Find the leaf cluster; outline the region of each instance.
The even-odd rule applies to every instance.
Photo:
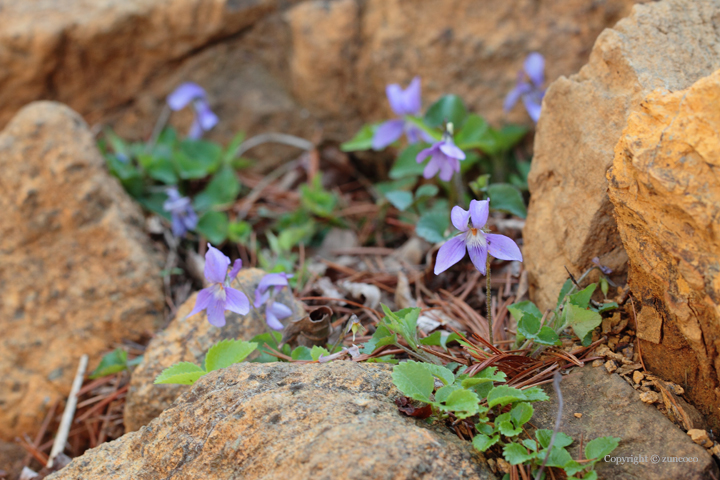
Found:
[[[156,377],[154,384],[173,384],[192,385],[202,376],[212,371],[227,367],[233,364],[241,362],[257,348],[258,343],[227,339],[219,342],[210,348],[205,358],[204,366],[199,366],[191,362],[179,362],[167,368]]]

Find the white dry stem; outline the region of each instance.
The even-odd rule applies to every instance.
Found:
[[[63,414],[60,425],[51,450],[47,465],[48,468],[52,468],[55,458],[64,450],[77,404],[77,395],[82,385],[85,373],[88,363],[88,355],[83,354],[80,359],[79,364]]]

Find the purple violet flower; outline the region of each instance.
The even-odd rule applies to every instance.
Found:
[[[184,236],[188,230],[193,230],[197,227],[198,218],[194,210],[188,197],[182,197],[176,188],[173,187],[166,190],[168,198],[163,205],[164,210],[171,214],[172,230],[174,236],[179,238]]]
[[[232,269],[228,275],[227,270],[231,260],[208,242],[208,250],[205,256],[206,261],[204,271],[205,277],[211,285],[201,290],[198,294],[195,306],[186,319],[206,309],[209,323],[217,327],[225,326],[225,309],[245,316],[249,312],[250,304],[245,294],[229,286],[237,275],[242,266],[242,261],[238,258],[234,263]]]
[[[442,140],[433,144],[432,146],[419,152],[416,158],[417,163],[422,163],[429,155],[431,158],[423,172],[423,177],[427,179],[431,178],[440,172],[439,176],[442,181],[450,181],[454,173],[460,171],[460,161],[466,158],[465,153],[454,144],[451,134],[446,132]]]
[[[372,148],[375,150],[381,150],[396,141],[405,133],[410,144],[415,143],[421,140],[432,141],[431,137],[417,127],[401,118],[397,118],[383,123],[377,128],[372,140]],[[411,82],[409,86],[404,90],[397,84],[391,84],[386,86],[386,94],[392,110],[397,116],[402,117],[406,115],[419,115],[421,110],[421,86],[419,77],[415,77]]]
[[[482,274],[486,274],[486,261],[488,253],[497,259],[523,261],[522,255],[519,248],[513,240],[503,235],[487,233],[484,229],[489,215],[489,200],[480,201],[471,200],[468,212],[458,206],[453,207],[451,214],[452,223],[461,233],[449,240],[439,249],[434,270],[435,275],[443,272],[458,262],[464,257],[467,250],[471,260],[478,271]],[[467,226],[470,219],[472,226]]]
[[[284,288],[288,286],[288,279],[293,276],[283,272],[267,274],[263,277],[259,283],[255,291],[255,299],[254,304],[255,308],[260,308],[264,303],[266,306],[266,322],[268,326],[274,330],[281,330],[285,327],[279,320],[289,317],[293,313],[291,308],[281,303],[274,301],[274,297]]]
[[[192,102],[195,113],[195,117],[187,136],[191,139],[199,139],[202,135],[204,131],[208,131],[214,127],[218,122],[218,118],[211,110],[207,100],[207,95],[203,88],[194,83],[186,82],[175,89],[167,98],[167,103],[171,110],[178,111],[184,108]]]
[[[533,52],[524,60],[524,68],[518,74],[518,79],[515,88],[508,93],[504,103],[504,109],[507,113],[521,98],[528,113],[536,124],[540,116],[542,101],[546,91],[542,88],[544,81],[544,73],[545,61],[543,56],[537,52]]]
[[[595,257],[591,261],[606,275],[608,275],[612,273],[612,269],[608,267],[604,266],[600,263],[599,257]]]

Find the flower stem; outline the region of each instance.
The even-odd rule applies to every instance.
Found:
[[[463,182],[461,172],[458,171],[453,177],[456,195],[457,202],[453,203],[453,202],[449,203],[452,205],[460,205],[465,206],[465,191]]]
[[[486,261],[486,295],[487,317],[489,333],[489,343],[494,346],[493,335],[493,329],[492,314],[491,305],[492,301],[491,292],[491,258],[488,253]]]
[[[148,152],[152,150],[157,142],[161,133],[163,129],[166,125],[170,117],[171,111],[166,103],[163,108],[154,127],[150,138],[147,143],[145,147],[145,151]]]

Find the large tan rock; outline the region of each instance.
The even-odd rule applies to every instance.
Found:
[[[715,19],[720,15],[720,0],[666,0],[634,7],[632,15],[600,35],[591,54],[589,63],[576,75],[560,78],[551,85],[546,95],[535,141],[535,154],[529,180],[531,199],[524,235],[524,256],[529,275],[531,297],[543,308],[553,305],[566,274],[565,267],[577,275],[592,265],[591,260],[596,257],[620,274],[624,273],[626,258],[606,191],[605,173],[612,163],[614,148],[620,137],[630,112],[650,91],[660,87],[673,91],[685,88],[720,67],[720,32],[714,28]]]
[[[689,398],[706,414],[711,415],[715,429],[720,425],[720,353],[720,179],[716,173],[720,163],[720,109],[720,71],[686,89],[671,93],[661,89],[649,95],[631,115],[616,150],[612,168],[608,173],[610,197],[614,205],[619,230],[630,261],[629,283],[634,294],[643,304],[635,304],[638,311],[638,331],[645,365],[665,378],[685,386]]]
[[[490,479],[495,477],[469,442],[460,440],[442,423],[432,427],[399,414],[393,400],[399,393],[392,384],[390,367],[336,360],[328,364],[242,363],[205,375],[171,407],[145,427],[87,452],[47,480],[80,479],[118,479],[147,480],[159,478],[208,479],[348,479]]]
[[[585,63],[589,49],[600,31],[626,15],[637,0],[609,0],[591,5],[581,0],[482,2],[471,0],[425,0],[412,2],[376,0],[252,0],[109,0],[21,1],[0,0],[0,127],[23,105],[38,98],[64,101],[92,123],[111,123],[122,135],[147,139],[170,91],[183,81],[196,81],[208,90],[211,103],[222,121],[210,134],[224,140],[243,129],[251,134],[272,130],[310,137],[319,131],[333,140],[347,140],[364,120],[380,120],[391,114],[384,93],[387,82],[409,82],[414,75],[422,75],[426,106],[443,93],[453,92],[465,96],[470,106],[495,122],[503,120],[502,101],[512,87],[525,55],[536,50],[547,56],[548,80],[572,73]],[[183,130],[189,126],[190,113],[173,114],[173,122]],[[506,118],[531,124],[520,106]]]
[[[178,310],[176,316],[166,329],[153,338],[147,348],[142,362],[133,372],[126,402],[124,418],[126,431],[134,431],[147,424],[172,405],[176,398],[189,389],[186,385],[153,385],[155,378],[165,369],[176,363],[186,361],[201,365],[210,347],[222,340],[229,339],[249,340],[254,336],[268,331],[264,316],[252,307],[248,315],[243,316],[226,311],[226,325],[220,328],[210,325],[205,311],[186,319],[194,307],[197,295],[195,292]],[[242,269],[233,284],[235,288],[245,292],[252,303],[254,297],[254,291],[266,272],[259,269]],[[286,319],[283,323],[302,317],[304,310],[301,304],[293,299],[292,294],[285,287],[276,297],[278,301],[293,308],[294,314]]]
[[[93,137],[81,117],[63,105],[50,102],[37,102],[23,109],[0,134],[0,293],[0,439],[10,440],[23,433],[34,434],[52,403],[68,394],[81,354],[89,354],[92,368],[102,353],[124,339],[137,339],[152,332],[161,316],[163,300],[159,258],[142,229],[143,215],[115,179],[108,174]]]
[[[694,443],[685,432],[676,426],[653,405],[644,404],[641,400],[641,392],[635,390],[618,374],[608,374],[605,368],[587,366],[573,369],[563,377],[560,386],[563,398],[561,431],[576,440],[568,449],[573,458],[584,458],[584,445],[598,437],[610,436],[622,439],[618,447],[611,453],[611,457],[638,458],[638,463],[626,462],[600,461],[595,467],[599,478],[606,480],[642,479],[653,480],[702,480],[719,476],[718,468],[712,455],[704,448]],[[534,402],[534,414],[531,422],[539,428],[554,429],[559,407],[558,398],[551,385],[543,385],[544,389],[550,398],[547,402]],[[693,458],[693,462],[652,462],[652,456]]]

